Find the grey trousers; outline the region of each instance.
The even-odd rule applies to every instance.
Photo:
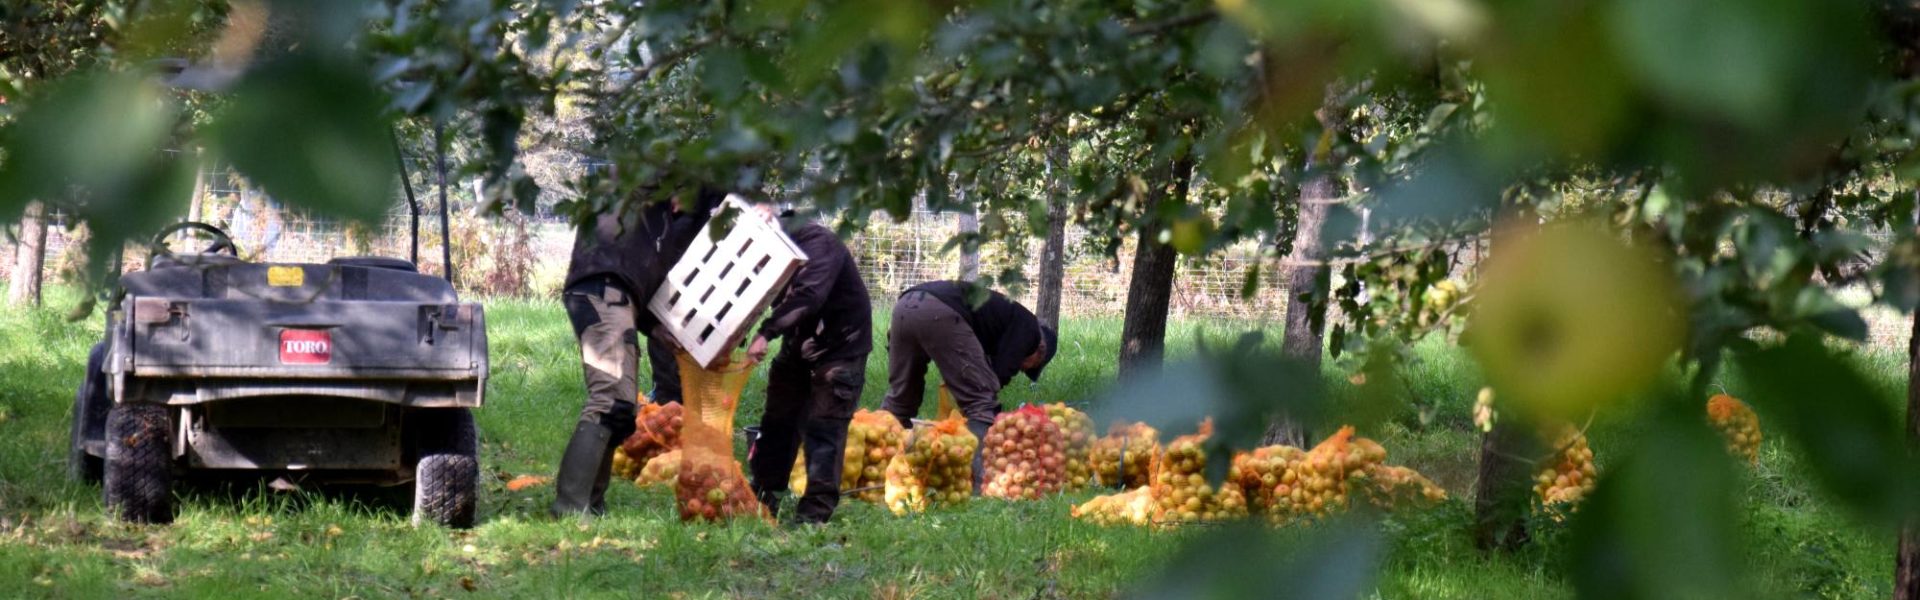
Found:
[[[960,314],[935,297],[919,292],[910,292],[900,297],[893,310],[888,342],[890,387],[882,407],[910,428],[910,418],[917,416],[924,399],[929,364],[936,365],[960,412],[972,423],[990,425],[1001,409],[997,395],[1000,387],[978,337]]]

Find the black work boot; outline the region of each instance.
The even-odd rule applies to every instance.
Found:
[[[557,517],[587,514],[598,500],[603,505],[603,496],[609,476],[608,469],[610,463],[612,430],[604,425],[582,421],[578,423],[563,455],[555,480],[556,496],[548,512]]]
[[[984,477],[984,465],[983,454],[986,446],[985,439],[991,424],[973,420],[968,420],[967,427],[976,439],[976,452],[973,458],[972,466],[973,492],[975,496],[980,495]]]

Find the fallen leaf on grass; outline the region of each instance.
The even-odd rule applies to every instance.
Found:
[[[517,492],[529,488],[545,484],[550,480],[545,477],[530,475],[522,475],[508,482],[506,486],[508,490]]]
[[[477,587],[472,578],[467,576],[462,576],[459,580],[459,585],[465,590],[469,592],[477,591]]]

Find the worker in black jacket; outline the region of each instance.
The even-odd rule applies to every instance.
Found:
[[[923,402],[929,362],[937,365],[958,409],[966,417],[969,430],[981,440],[1001,409],[997,393],[1021,372],[1036,381],[1057,350],[1057,334],[1052,328],[1043,326],[1032,312],[1003,294],[963,281],[936,281],[917,285],[903,293],[894,307],[889,335],[889,390],[882,407],[908,426]],[[977,486],[981,475],[980,454],[976,453],[974,471]]]
[[[581,346],[587,397],[555,478],[556,497],[549,510],[554,516],[604,512],[613,451],[635,428],[639,349],[637,337],[643,334],[648,338],[657,403],[679,399],[678,371],[672,353],[672,338],[645,306],[726,194],[709,189],[695,193],[601,214],[577,234],[561,300]]]
[[[773,301],[770,314],[749,346],[748,356],[757,361],[766,355],[770,340],[785,339],[769,370],[766,406],[760,425],[760,437],[749,461],[756,496],[777,517],[797,453],[804,444],[807,484],[790,520],[808,523],[827,523],[838,504],[849,423],[864,386],[866,361],[872,347],[871,299],[849,250],[833,231],[811,220],[789,214],[781,218],[784,230],[809,258]]]

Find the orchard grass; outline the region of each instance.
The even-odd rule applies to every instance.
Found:
[[[587,523],[545,517],[550,485],[510,493],[503,483],[518,474],[550,475],[582,398],[577,352],[563,311],[551,300],[489,302],[494,379],[478,418],[483,437],[484,486],[480,525],[467,532],[412,527],[390,492],[356,490],[274,493],[255,482],[197,484],[182,491],[178,522],[170,526],[122,525],[105,516],[98,487],[68,482],[63,465],[72,391],[101,320],[66,323],[64,314],[79,298],[71,289],[53,289],[45,310],[0,309],[0,579],[7,597],[246,596],[357,597],[556,597],[589,596],[790,598],[1107,597],[1122,593],[1166,563],[1199,529],[1163,532],[1094,527],[1066,517],[1069,507],[1092,493],[1026,503],[976,500],[963,509],[900,518],[860,501],[845,502],[834,525],[783,530],[761,524],[689,525],[678,523],[669,494],[615,484],[608,516]],[[1480,380],[1469,358],[1442,339],[1419,344],[1400,400],[1367,434],[1390,449],[1389,461],[1414,467],[1441,483],[1454,497],[1441,507],[1392,516],[1383,526],[1388,542],[1372,596],[1382,598],[1570,598],[1562,570],[1564,524],[1536,519],[1534,543],[1514,554],[1483,558],[1465,537],[1478,443],[1469,414]],[[1806,467],[1769,427],[1760,465],[1742,480],[1744,550],[1752,587],[1782,597],[1881,598],[1890,595],[1892,541],[1853,524],[1809,485]],[[1065,323],[1059,357],[1037,386],[1018,381],[1004,395],[1012,402],[1063,400],[1085,406],[1111,384],[1120,334],[1118,318],[1083,318]],[[1278,323],[1175,321],[1169,334],[1170,357],[1191,356],[1198,338],[1224,343],[1246,328],[1264,329],[1276,343]],[[1590,431],[1601,469],[1638,433],[1630,427],[1601,422]],[[1904,388],[1905,357],[1868,354],[1860,364],[1889,389]],[[877,407],[886,385],[884,353],[870,359],[863,407]],[[740,425],[756,422],[764,397],[764,368],[741,402]],[[1343,367],[1330,365],[1327,374],[1338,396],[1358,397]]]

